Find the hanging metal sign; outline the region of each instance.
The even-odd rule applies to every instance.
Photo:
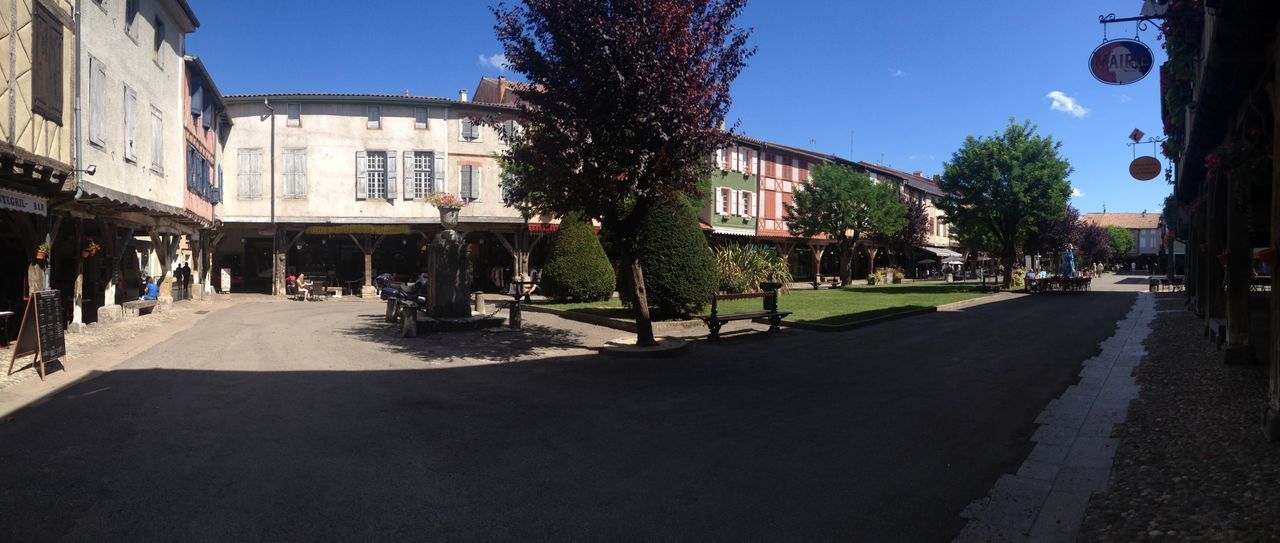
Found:
[[[1129,168],[1131,176],[1136,179],[1142,181],[1147,181],[1159,176],[1163,169],[1159,160],[1151,156],[1143,156],[1134,159],[1131,163]]]
[[[1092,52],[1089,63],[1091,72],[1096,79],[1104,83],[1114,85],[1123,85],[1133,83],[1142,79],[1150,72],[1153,65],[1153,56],[1149,47],[1139,41],[1131,39],[1119,39],[1105,42]]]

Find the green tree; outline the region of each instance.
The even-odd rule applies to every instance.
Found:
[[[648,214],[635,234],[635,253],[644,268],[644,277],[648,298],[654,316],[661,319],[687,316],[700,312],[709,302],[719,283],[714,256],[698,223],[697,214],[687,202],[682,200],[669,204],[659,205]],[[630,275],[622,272],[619,276],[619,294],[629,306],[637,302],[634,291],[628,283]]]
[[[946,195],[938,204],[959,233],[965,245],[998,253],[1005,271],[1004,284],[1011,287],[1015,261],[1028,236],[1039,222],[1064,215],[1071,188],[1067,178],[1072,170],[1068,162],[1059,156],[1060,142],[1036,134],[1036,128],[1029,121],[1019,124],[1012,120],[1003,132],[980,138],[969,136],[944,167],[940,185]]]
[[[1127,229],[1115,225],[1105,226],[1113,256],[1120,257],[1127,255],[1133,250],[1135,243],[1133,236]]]
[[[559,230],[552,241],[547,262],[543,269],[542,287],[549,296],[576,301],[591,301],[607,299],[615,288],[615,274],[591,223],[582,219],[581,214],[570,214],[562,219]]]
[[[907,207],[901,202],[895,186],[885,183],[874,183],[868,177],[845,165],[817,164],[812,171],[813,181],[794,193],[794,202],[788,206],[787,224],[793,232],[806,237],[824,235],[836,243],[840,262],[840,276],[842,284],[849,284],[851,277],[853,249],[859,241],[875,234],[894,236],[907,224]]]
[[[516,90],[521,127],[502,156],[505,163],[523,165],[505,183],[507,201],[524,203],[531,211],[561,214],[577,210],[598,221],[617,241],[621,274],[630,276],[640,346],[654,344],[643,263],[636,255],[639,249],[637,232],[644,219],[656,208],[698,193],[699,184],[710,175],[713,152],[727,143],[728,135],[720,128],[731,103],[729,88],[755,50],[746,44],[750,31],[735,24],[747,0],[526,0],[514,5],[499,4],[494,9],[497,36],[511,69],[523,75],[528,85]]]

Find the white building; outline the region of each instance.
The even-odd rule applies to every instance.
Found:
[[[231,269],[233,289],[271,291],[274,261],[277,293],[285,276],[302,273],[326,276],[330,285],[368,292],[371,278],[386,271],[407,278],[426,270],[426,242],[441,230],[438,210],[423,199],[434,192],[451,193],[471,202],[461,213],[459,230],[471,241],[476,289],[501,287],[503,271],[512,267],[513,247],[518,247],[528,226],[518,212],[502,203],[501,170],[496,157],[505,148],[504,131],[517,129],[515,106],[467,101],[464,90],[458,99],[362,94],[268,94],[227,96],[226,101],[234,127],[226,143],[222,204],[216,208],[224,235],[215,250],[215,267]]]

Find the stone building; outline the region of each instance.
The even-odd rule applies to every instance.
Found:
[[[471,244],[475,290],[499,289],[519,262],[528,258],[528,231],[548,229],[539,222],[532,226],[514,209],[504,204],[501,186],[502,171],[496,158],[506,145],[504,133],[518,129],[515,106],[468,101],[463,90],[457,99],[367,94],[256,94],[225,97],[234,129],[227,138],[222,203],[217,209],[222,233],[214,247],[214,268],[230,270],[231,283],[220,288],[282,293],[285,277],[305,272],[349,293],[372,294],[371,278],[386,272],[406,279],[426,270],[426,243],[441,230],[438,210],[423,199],[436,192],[450,193],[471,202],[461,212],[459,229]]]

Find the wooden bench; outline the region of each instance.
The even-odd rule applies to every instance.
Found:
[[[123,317],[137,317],[142,315],[151,313],[158,304],[157,300],[135,300],[122,303]]]
[[[770,325],[769,332],[780,332],[779,324],[783,318],[789,316],[791,312],[777,311],[778,284],[768,284],[773,287],[762,292],[735,294],[713,294],[711,302],[711,314],[700,317],[709,327],[711,340],[718,340],[720,328],[727,322],[742,320],[748,320],[767,319]],[[749,298],[763,298],[763,307],[761,311],[726,314],[718,313],[718,300],[748,299]]]

